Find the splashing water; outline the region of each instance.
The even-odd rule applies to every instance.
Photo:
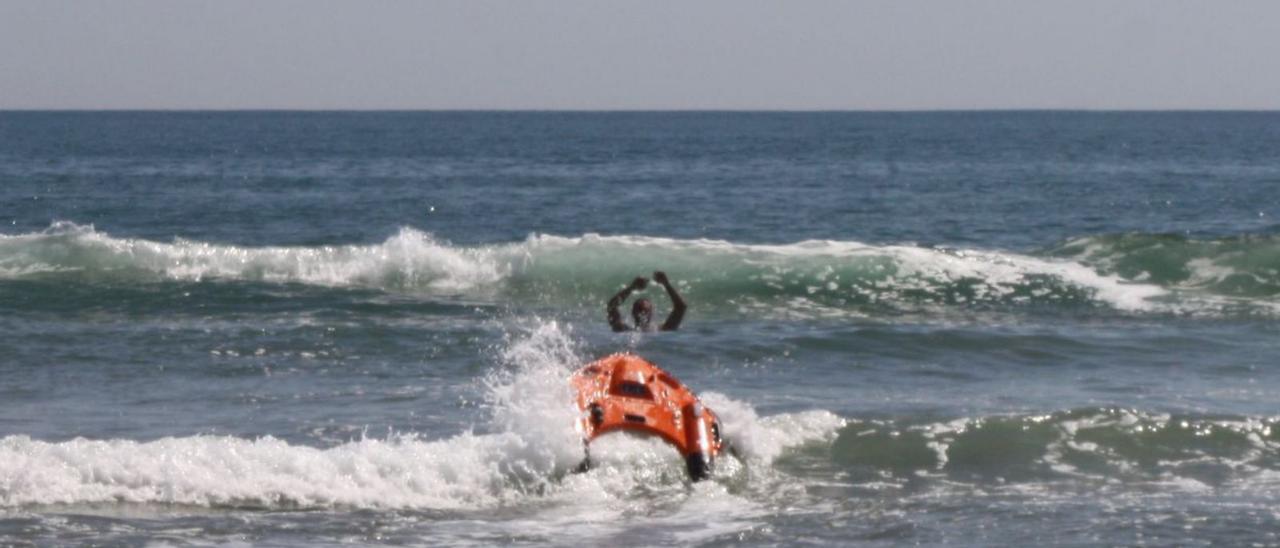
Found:
[[[555,322],[532,321],[499,352],[502,364],[483,380],[489,418],[483,433],[468,432],[440,440],[423,440],[409,433],[382,439],[362,439],[324,448],[293,445],[270,437],[247,439],[225,436],[169,437],[153,441],[76,439],[62,442],[37,441],[21,435],[0,439],[0,506],[117,502],[174,504],[219,507],[311,508],[316,507],[475,509],[526,502],[532,497],[548,497],[568,505],[587,492],[604,491],[620,505],[636,490],[656,489],[675,497],[687,496],[682,461],[660,441],[608,435],[593,445],[593,455],[602,465],[582,477],[565,477],[583,458],[581,439],[572,426],[577,414],[566,379],[583,362],[568,329]],[[843,422],[821,411],[759,419],[750,406],[710,392],[707,401],[720,410],[729,438],[758,466],[765,466],[785,448],[830,437]]]

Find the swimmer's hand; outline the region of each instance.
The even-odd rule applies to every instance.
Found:
[[[655,271],[653,274],[653,280],[664,287],[669,285],[669,281],[665,272],[661,271]]]
[[[648,280],[642,276],[640,277],[636,277],[631,284],[631,289],[636,290],[642,290],[646,288],[648,284]]]

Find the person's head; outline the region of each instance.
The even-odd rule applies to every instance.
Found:
[[[631,312],[635,324],[638,329],[643,329],[649,326],[653,317],[654,307],[653,303],[647,299],[642,298],[636,300],[633,304]]]

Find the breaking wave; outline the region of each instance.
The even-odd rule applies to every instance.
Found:
[[[1104,275],[1116,275],[1125,279],[1155,284],[1169,288],[1202,291],[1216,295],[1245,298],[1272,298],[1280,295],[1280,236],[1271,234],[1245,235],[1212,239],[1195,239],[1173,234],[1124,234],[1080,238],[1069,241],[1050,251],[1052,256],[1069,258],[1091,266]]]
[[[748,245],[716,240],[684,240],[642,236],[531,236],[522,242],[469,246],[452,245],[409,227],[379,244],[296,247],[248,247],[178,239],[170,242],[114,237],[90,227],[60,221],[41,233],[0,236],[0,278],[131,282],[223,280],[368,288],[452,298],[592,310],[630,278],[660,268],[669,272],[687,297],[700,303],[700,311],[759,311],[804,317],[998,306],[1097,307],[1128,312],[1276,312],[1280,307],[1280,237],[1261,236],[1202,241],[1163,235],[1100,236],[1076,239],[1039,254],[816,240],[780,245]]]
[[[600,465],[585,474],[567,474],[583,459],[581,440],[572,428],[576,413],[566,382],[573,367],[582,362],[566,329],[553,322],[537,322],[502,349],[503,364],[485,380],[487,415],[481,427],[445,439],[425,440],[411,434],[351,441],[328,447],[303,446],[270,437],[255,439],[208,435],[141,441],[124,439],[43,441],[20,435],[0,438],[0,507],[61,504],[124,503],[171,504],[216,507],[284,508],[339,507],[467,510],[493,507],[537,497],[582,504],[624,503],[636,489],[664,488],[688,497],[683,461],[665,443],[607,435],[593,444],[593,459]],[[749,405],[715,394],[728,439],[741,449],[747,464],[765,468],[787,448],[818,440],[831,440],[844,422],[828,412],[814,411],[760,418]]]

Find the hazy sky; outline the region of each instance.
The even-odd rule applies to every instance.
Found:
[[[1280,109],[1280,1],[1073,0],[808,1],[693,0],[451,1],[207,1],[138,0],[93,2],[0,0],[0,108],[393,108],[678,109],[1225,108]]]

